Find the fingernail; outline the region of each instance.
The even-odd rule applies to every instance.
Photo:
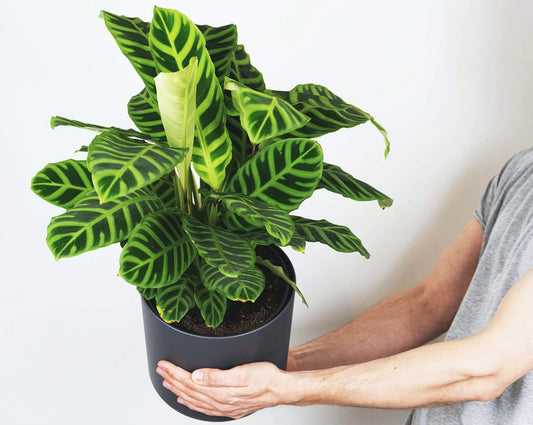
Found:
[[[162,376],[164,376],[165,372],[161,367],[159,367],[156,369],[156,373],[157,373]]]
[[[159,368],[164,371],[166,371],[166,369],[165,365],[161,362],[158,363],[158,368]]]
[[[170,390],[171,388],[171,386],[169,382],[165,381],[164,380],[162,385],[166,388]]]
[[[192,380],[199,383],[203,381],[203,372],[198,370],[196,371],[194,371],[192,375]]]

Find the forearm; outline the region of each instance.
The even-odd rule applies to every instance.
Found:
[[[320,404],[330,404],[385,408],[407,408],[442,405],[473,400],[486,400],[497,396],[502,389],[496,363],[483,352],[483,345],[476,342],[475,337],[465,340],[440,343],[422,347],[389,357],[361,364],[333,368],[319,371],[286,373],[283,378],[286,382],[282,403],[299,405]]]

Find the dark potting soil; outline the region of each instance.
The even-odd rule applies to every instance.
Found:
[[[266,281],[265,289],[255,302],[228,301],[227,308],[222,324],[216,328],[210,328],[206,326],[198,308],[193,308],[177,323],[171,323],[171,326],[186,332],[198,335],[207,336],[227,336],[234,335],[246,332],[266,322],[272,317],[279,307],[286,290],[287,284],[280,278],[263,267],[259,266],[265,275]]]

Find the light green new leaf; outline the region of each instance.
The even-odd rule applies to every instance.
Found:
[[[51,119],[50,124],[53,129],[59,126],[68,126],[95,131],[100,133],[105,131],[112,132],[120,136],[127,137],[134,137],[139,138],[145,140],[152,140],[152,137],[149,135],[141,133],[132,129],[123,129],[115,127],[108,127],[87,123],[58,116],[53,116]]]
[[[120,255],[120,276],[133,285],[148,288],[163,287],[178,281],[196,257],[196,251],[187,234],[183,231],[180,213],[177,209],[165,209],[144,218],[131,234]]]
[[[386,146],[385,153],[385,158],[388,154],[390,149],[390,144],[386,131],[382,126],[378,124],[372,116],[366,112],[354,106],[347,103],[324,86],[312,84],[305,84],[294,87],[290,92],[272,91],[272,92],[287,101],[298,110],[310,118],[312,120],[305,126],[290,133],[294,137],[314,138],[332,132],[336,131],[341,128],[347,128],[356,126],[369,121],[381,132],[384,137]]]
[[[155,7],[149,38],[151,52],[158,72],[175,72],[184,69],[190,62],[193,57],[198,58],[196,102],[196,125],[195,138],[192,159],[195,170],[203,181],[215,189],[219,189],[225,178],[225,169],[231,159],[231,143],[225,125],[224,105],[222,90],[215,74],[215,69],[205,45],[205,40],[199,29],[184,15],[177,11]]]
[[[296,216],[291,216],[295,224],[296,232],[304,237],[307,242],[320,242],[326,244],[335,250],[341,252],[358,252],[366,258],[370,257],[369,253],[358,238],[347,227],[333,224],[325,220],[313,220]]]
[[[261,151],[239,168],[229,183],[229,190],[257,198],[267,203],[274,204],[286,211],[291,211],[297,209],[299,205],[313,193],[322,175],[322,161],[323,157],[321,148],[315,141],[303,139],[287,139],[276,143]]]
[[[244,302],[249,301],[253,302],[260,296],[264,289],[265,285],[265,278],[263,273],[255,266],[244,271],[235,277],[229,277],[220,272],[219,268],[211,266],[207,263],[203,263],[200,269],[200,276],[203,284],[209,291],[217,291],[233,301],[240,301]]]
[[[254,90],[262,92],[266,90],[265,82],[262,75],[251,63],[249,55],[247,54],[243,45],[237,45],[232,63],[231,62],[230,78],[237,81]]]
[[[149,94],[145,87],[140,93],[132,97],[128,103],[128,114],[139,130],[143,133],[151,136],[153,140],[166,144],[166,136],[165,132],[159,111],[154,107]]]
[[[366,183],[356,179],[338,166],[324,163],[322,177],[317,188],[324,188],[332,192],[340,194],[343,196],[356,201],[370,201],[377,200],[379,204],[383,209],[392,205],[393,200],[389,197]]]
[[[221,85],[222,85],[225,77],[229,75],[232,61],[234,57],[234,52],[236,48],[237,36],[237,29],[235,25],[231,24],[219,27],[213,27],[206,25],[197,25],[198,29],[201,31],[206,43],[206,47],[208,51],[215,68],[215,73]]]
[[[290,216],[286,211],[278,207],[246,195],[229,193],[220,193],[213,196],[217,198],[225,205],[229,212],[236,214],[244,219],[255,227],[264,227],[270,235],[280,240],[283,246],[287,245],[291,240],[294,230],[294,225]]]
[[[258,144],[266,140],[272,139],[295,130],[305,125],[311,119],[299,112],[288,103],[278,97],[256,91],[227,77],[224,88],[230,91],[234,105],[240,114],[241,124],[248,134],[253,144]]]
[[[130,62],[143,81],[150,96],[150,105],[157,110],[157,101],[154,80],[157,73],[149,47],[148,36],[150,29],[150,25],[138,18],[132,18],[116,15],[108,12],[102,11],[101,16],[104,20],[106,26],[114,38],[118,46],[122,52]]]
[[[192,216],[188,215],[183,217],[183,228],[188,234],[202,258],[211,265],[220,269],[225,275],[235,277],[245,270],[249,268],[254,264],[256,255],[254,250],[248,242],[237,235],[225,229],[213,227],[204,224]]]
[[[156,306],[161,318],[167,323],[178,322],[184,317],[187,312],[195,306],[195,302],[194,295],[197,276],[185,273],[178,282],[157,290],[156,301]]]
[[[196,305],[199,309],[204,320],[207,326],[214,328],[218,327],[223,321],[227,306],[227,298],[222,294],[215,291],[209,291],[206,287],[201,284],[196,284],[194,295]]]
[[[156,145],[137,139],[120,136],[112,132],[105,132],[95,138],[89,147],[88,160],[88,165],[93,177],[94,184],[102,202],[125,195],[150,184],[169,173],[185,156],[186,150],[182,149]]]
[[[198,61],[196,57],[192,57],[190,61],[189,65],[180,71],[170,73],[162,72],[155,79],[156,86],[161,117],[165,130],[169,146],[176,148],[188,149],[185,159],[177,165],[178,173],[186,189],[189,168],[193,150],[196,113],[196,85],[197,67]]]
[[[141,189],[129,195],[123,196],[101,204],[95,191],[91,192],[73,207],[60,215],[52,218],[47,230],[47,243],[56,259],[73,256],[127,239],[133,229],[141,220],[145,216],[162,208],[161,202],[151,190]]]
[[[34,193],[43,199],[54,205],[68,209],[72,207],[89,193],[94,190],[90,174],[85,161],[81,161],[70,159],[57,163],[51,163],[46,166],[36,174],[31,183],[31,188]]]

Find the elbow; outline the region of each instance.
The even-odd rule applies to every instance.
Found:
[[[507,386],[503,384],[497,379],[493,377],[486,378],[488,379],[483,379],[479,386],[472,391],[471,401],[488,402],[493,400],[499,397],[503,393]]]

